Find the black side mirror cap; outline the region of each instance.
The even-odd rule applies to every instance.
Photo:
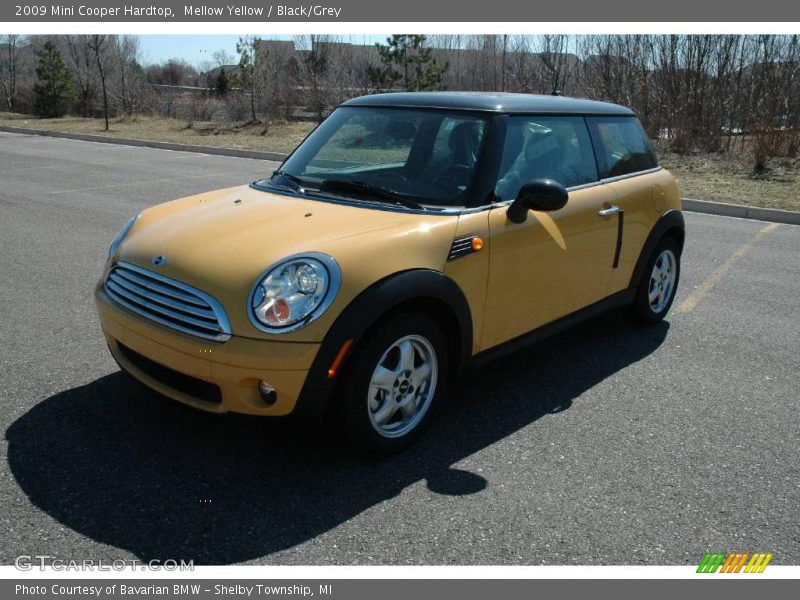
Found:
[[[522,186],[516,198],[509,207],[507,213],[509,220],[515,223],[521,223],[526,220],[528,210],[547,211],[553,211],[561,209],[566,205],[568,198],[568,191],[559,183],[550,179],[536,179]]]

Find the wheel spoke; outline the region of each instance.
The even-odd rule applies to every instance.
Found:
[[[392,397],[388,396],[384,398],[382,405],[379,408],[373,415],[374,421],[380,425],[385,425],[392,417],[395,413],[398,407],[398,405]]]
[[[397,373],[384,367],[379,365],[374,372],[371,381],[372,385],[390,392],[397,377]]]
[[[414,370],[414,357],[415,351],[412,342],[409,340],[405,340],[398,346],[400,353],[400,357],[398,365],[398,371]]]
[[[368,397],[368,404],[370,412],[375,412],[381,404],[384,398],[388,397],[388,393],[384,390],[371,384],[369,388]]]
[[[415,373],[415,377],[417,381],[418,386],[422,387],[430,378],[432,373],[432,368],[430,364],[426,361],[416,369]]]
[[[658,287],[653,287],[653,289],[648,293],[650,303],[653,304],[657,298],[659,293],[659,291]]]
[[[416,398],[413,394],[409,394],[402,402],[397,405],[402,412],[404,419],[408,419],[412,418],[415,414],[417,410]]]

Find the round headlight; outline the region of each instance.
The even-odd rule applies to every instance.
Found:
[[[261,275],[254,286],[249,298],[249,311],[252,321],[259,329],[276,333],[292,331],[306,325],[322,314],[332,302],[338,290],[340,278],[339,267],[331,257],[320,253],[308,253],[288,258],[274,265]]]
[[[117,233],[113,239],[109,248],[108,258],[110,258],[114,255],[140,215],[138,214],[129,220]]]

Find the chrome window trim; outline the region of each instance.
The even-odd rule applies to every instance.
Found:
[[[123,261],[119,261],[110,265],[103,283],[103,287],[107,295],[117,304],[151,322],[157,323],[167,328],[182,332],[188,335],[219,342],[224,342],[233,337],[230,322],[222,305],[211,295],[179,281]],[[213,311],[219,325],[220,333],[214,334],[210,333],[205,334],[172,322],[142,310],[129,302],[113,289],[109,284],[120,286],[109,278],[117,267],[132,271],[178,289],[202,299]],[[202,323],[184,315],[178,316],[189,323],[197,323],[199,327],[207,327],[210,331],[211,323]],[[162,307],[155,306],[151,309],[169,316],[176,313]],[[153,299],[151,298],[145,301],[152,304]]]
[[[611,178],[607,178],[592,182],[566,188],[568,192],[578,191],[584,189],[590,188],[609,183],[629,178],[657,172],[663,169],[660,165],[653,168],[622,175]],[[506,206],[514,202],[514,200],[507,200],[495,203],[489,206],[491,208]]]
[[[652,168],[625,174],[609,178],[602,179],[602,183],[610,183],[621,180],[629,178],[643,175],[658,172],[663,168],[659,165]]]
[[[295,254],[275,262],[262,272],[256,279],[247,297],[247,304],[246,311],[253,326],[266,333],[277,334],[289,333],[301,329],[321,316],[330,307],[337,295],[341,284],[341,270],[334,258],[329,255],[320,252],[310,251]],[[328,273],[330,279],[328,289],[325,296],[318,306],[313,309],[305,318],[284,327],[271,327],[263,323],[255,316],[253,308],[253,298],[256,291],[265,277],[271,272],[289,262],[304,258],[313,259],[322,264]]]

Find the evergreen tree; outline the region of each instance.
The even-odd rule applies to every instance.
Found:
[[[38,65],[36,69],[37,80],[34,87],[36,113],[43,117],[59,117],[65,115],[68,111],[73,98],[72,81],[72,73],[67,67],[61,54],[53,42],[48,40],[38,54]]]
[[[377,91],[382,91],[395,89],[399,86],[406,91],[441,90],[443,77],[448,68],[448,63],[439,64],[434,57],[432,48],[426,46],[426,35],[394,35],[387,39],[387,45],[375,44],[381,59],[381,67],[370,67],[368,75],[373,88]]]
[[[230,88],[230,81],[228,77],[227,73],[224,67],[220,67],[220,71],[215,81],[214,86],[214,90],[217,96],[222,97],[226,96]]]

